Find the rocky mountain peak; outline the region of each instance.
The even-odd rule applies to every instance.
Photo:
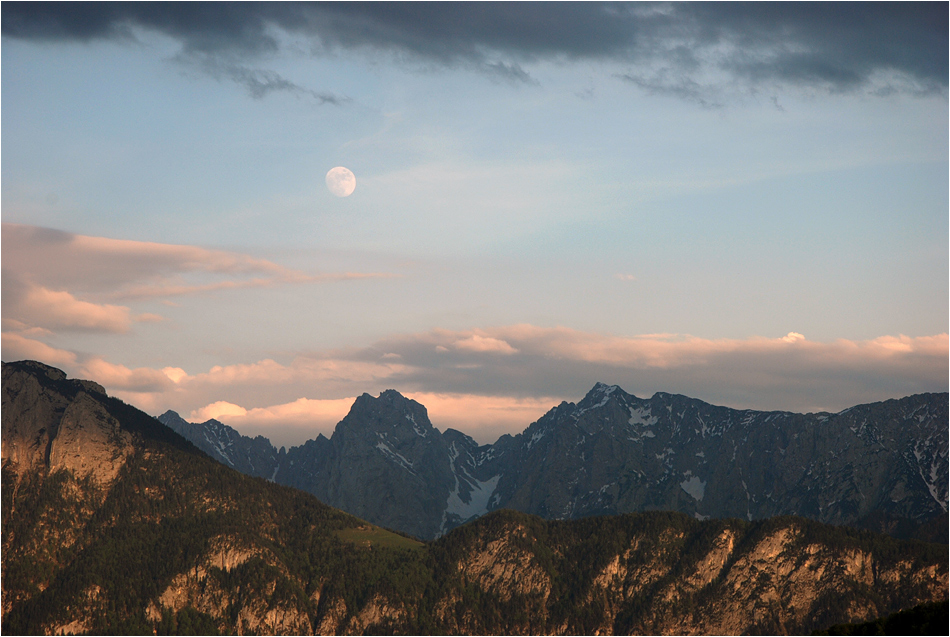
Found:
[[[597,382],[587,394],[581,402],[589,400],[599,401],[620,389],[618,385],[608,385],[602,382]]]
[[[157,418],[166,425],[166,420],[171,421],[184,421],[184,420],[179,413],[173,410],[168,410],[161,415]]]
[[[395,390],[390,389],[382,392],[377,399],[366,393],[357,398],[348,414],[338,425],[333,435],[341,434],[345,431],[362,431],[369,434],[385,435],[412,436],[426,438],[438,433],[429,420],[426,408],[419,403],[403,396]]]
[[[577,405],[578,412],[582,413],[588,411],[598,409],[617,399],[625,400],[629,395],[616,385],[608,385],[604,383],[598,382],[594,386]]]

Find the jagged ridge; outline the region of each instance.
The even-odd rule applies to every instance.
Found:
[[[948,394],[925,394],[854,407],[839,413],[802,414],[728,409],[679,395],[659,393],[645,400],[600,382],[578,403],[561,403],[517,436],[503,436],[492,445],[481,445],[454,429],[441,434],[430,424],[424,407],[390,389],[376,398],[363,394],[329,439],[322,436],[281,454],[260,437],[252,440],[215,421],[189,426],[171,411],[158,417],[214,456],[220,449],[233,449],[225,460],[238,469],[245,455],[261,458],[262,468],[247,472],[309,491],[326,502],[377,523],[425,538],[433,538],[464,522],[499,508],[512,508],[555,520],[647,510],[676,510],[700,518],[740,517],[750,520],[794,513],[828,523],[855,525],[909,537],[946,541],[948,490]]]

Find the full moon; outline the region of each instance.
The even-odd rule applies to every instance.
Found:
[[[356,185],[356,179],[354,173],[344,167],[333,167],[326,175],[326,184],[331,193],[338,197],[346,197],[354,192]]]

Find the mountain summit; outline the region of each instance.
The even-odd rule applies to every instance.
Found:
[[[504,435],[491,445],[478,445],[471,437],[451,429],[441,433],[431,425],[423,406],[389,389],[376,398],[364,393],[328,439],[322,436],[281,454],[214,421],[186,427],[173,411],[159,418],[215,458],[228,450],[224,461],[242,470],[311,492],[324,501],[373,522],[425,538],[434,538],[462,523],[496,509],[512,508],[554,520],[649,510],[677,510],[699,519],[733,517],[751,520],[786,514],[801,515],[824,522],[864,527],[901,536],[945,540],[948,502],[948,394],[925,394],[853,407],[837,414],[736,410],[673,394],[659,393],[641,400],[617,386],[597,383],[578,404],[562,402],[516,436]],[[253,470],[242,469],[251,457],[260,459]]]
[[[435,537],[440,533],[443,510],[453,480],[446,443],[439,431],[433,427],[423,406],[390,389],[375,398],[366,393],[356,399],[349,413],[336,427],[331,439],[321,438],[312,444],[291,448],[283,458],[275,480],[308,491],[326,503],[343,509],[365,519],[385,520],[386,525],[423,538]]]

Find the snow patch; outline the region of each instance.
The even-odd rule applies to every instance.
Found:
[[[690,471],[686,471],[687,478],[688,479],[680,483],[681,488],[689,495],[698,501],[702,501],[704,494],[707,482],[702,481],[698,476],[692,476]]]
[[[220,456],[232,467],[234,467],[233,462],[226,452],[226,447],[216,435],[213,440],[205,430],[204,435],[207,442],[214,447],[215,452]]]
[[[527,444],[527,449],[530,449],[532,446],[543,438],[547,432],[542,430],[534,433],[530,439]]]
[[[411,473],[415,474],[413,467],[413,463],[391,448],[384,442],[379,442],[376,446],[383,454],[385,457],[399,465]]]
[[[421,437],[426,437],[427,433],[424,428],[419,425],[412,414],[405,414],[406,419],[410,421],[412,424],[414,432]]]
[[[929,476],[925,475],[923,464],[925,456],[919,449],[920,443],[913,449],[913,453],[917,461],[917,466],[919,475],[926,485],[930,494],[946,514],[948,510],[948,503],[946,498],[941,498],[938,488],[939,470],[936,462],[933,462],[930,467]]]
[[[630,417],[628,421],[629,425],[652,426],[657,425],[658,418],[652,415],[651,408],[637,408],[629,407]]]
[[[459,495],[459,483],[456,478],[454,490],[448,495],[446,506],[446,514],[455,514],[462,520],[467,520],[474,516],[481,516],[488,512],[489,504],[502,474],[498,474],[484,481],[475,480],[467,502],[462,501]]]

